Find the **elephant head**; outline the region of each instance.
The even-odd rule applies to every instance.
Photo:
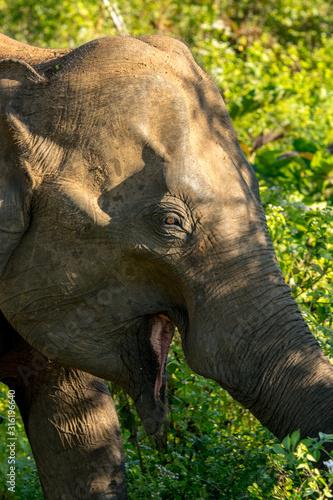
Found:
[[[175,324],[179,328],[186,358],[196,372],[216,380],[280,438],[299,427],[303,434],[332,431],[332,368],[306,326],[277,265],[260,200],[256,176],[242,154],[222,98],[212,79],[197,65],[185,44],[167,37],[115,37],[94,41],[68,54],[34,68],[18,60],[1,61],[1,150],[0,263],[1,275],[0,308],[12,326],[36,349],[55,361],[119,383],[133,397],[147,432],[155,432],[163,417],[164,375],[166,359]]]

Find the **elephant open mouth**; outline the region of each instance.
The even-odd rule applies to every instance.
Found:
[[[157,314],[153,316],[150,339],[154,350],[158,358],[159,368],[155,383],[154,394],[156,402],[160,399],[162,387],[166,384],[163,384],[164,380],[163,374],[171,342],[174,334],[175,328],[174,323],[166,316],[162,314]]]
[[[140,364],[141,384],[135,384],[133,383],[126,389],[135,402],[136,409],[145,430],[149,434],[156,434],[166,418],[166,405],[165,403],[167,375],[166,369],[168,353],[175,329],[175,323],[164,313],[156,313],[145,317],[137,332],[137,338],[141,351]],[[135,369],[135,362],[128,367],[131,374]],[[147,347],[147,339],[149,343]]]

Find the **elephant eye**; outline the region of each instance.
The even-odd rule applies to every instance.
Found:
[[[165,225],[172,226],[177,226],[181,227],[180,221],[177,217],[173,216],[169,216],[165,218],[163,222],[164,222]]]

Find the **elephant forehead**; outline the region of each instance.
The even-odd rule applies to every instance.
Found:
[[[118,200],[125,195],[125,187],[136,193],[142,188],[142,195],[147,195],[147,190],[151,189],[153,194],[159,196],[167,190],[182,197],[189,195],[193,200],[208,202],[212,201],[212,197],[220,197],[222,188],[229,184],[230,176],[237,175],[237,171],[230,157],[224,150],[210,125],[208,111],[200,108],[198,104],[188,99],[186,94],[175,85],[158,79],[143,77],[129,84],[129,90],[124,99],[124,106],[110,107],[110,115],[103,114],[101,127],[95,120],[97,135],[91,133],[83,151],[85,161],[82,165],[90,179],[99,176],[102,182],[102,191],[109,190],[119,186]],[[69,163],[70,171],[75,164],[75,180],[80,160]],[[133,182],[122,183],[132,178]],[[85,178],[82,171],[80,178]]]
[[[188,126],[186,122],[190,121],[192,126],[200,127],[203,120],[212,122],[212,114],[226,114],[222,98],[212,80],[197,66],[192,57],[185,58],[176,53],[170,55],[143,44],[143,52],[125,52],[115,57],[113,51],[103,54],[101,61],[87,56],[75,65],[64,64],[64,70],[56,74],[50,83],[47,99],[51,99],[52,106],[49,112],[49,119],[55,134],[65,141],[70,139],[72,146],[77,136],[81,144],[95,138],[99,139],[103,130],[112,137],[137,132],[128,124],[134,122],[139,132],[151,125],[145,139],[151,141],[154,136],[169,144],[169,148],[178,143]],[[136,46],[133,40],[126,42],[125,46],[129,44]]]
[[[102,114],[95,110],[97,116],[94,122],[92,133],[87,143],[89,147],[95,143],[95,149],[115,158],[117,156],[120,162],[124,161],[128,165],[132,155],[124,152],[131,149],[143,151],[147,146],[153,150],[155,154],[166,162],[175,165],[179,168],[179,163],[184,164],[184,159],[192,154],[196,158],[201,157],[206,164],[212,163],[216,158],[217,153],[221,153],[221,148],[210,124],[211,120],[211,109],[203,107],[188,93],[174,83],[155,76],[146,76],[139,78],[129,78],[125,86],[113,95],[115,91],[115,86],[111,91],[107,104],[102,107]]]
[[[76,93],[72,101],[62,102],[60,107],[53,105],[54,115],[52,122],[54,127],[53,136],[65,146],[68,142],[70,147],[76,146],[81,150],[92,150],[107,157],[123,156],[123,151],[129,145],[135,144],[142,149],[145,145],[154,143],[160,155],[171,154],[186,137],[189,131],[189,111],[186,96],[180,87],[174,83],[155,74],[146,74],[141,76],[129,75],[125,78],[117,77],[97,88],[86,91],[85,86]]]
[[[236,175],[236,169],[224,143],[233,143],[232,126],[222,99],[212,80],[201,71],[192,58],[184,71],[177,62],[178,55],[162,55],[144,44],[145,50],[152,50],[156,61],[144,58],[140,61],[129,52],[123,60],[110,63],[96,71],[96,62],[92,59],[90,67],[85,60],[85,72],[79,71],[76,78],[71,73],[57,79],[58,89],[53,100],[63,96],[64,89],[69,97],[66,107],[62,101],[60,109],[53,105],[53,110],[60,111],[59,117],[51,122],[55,125],[54,133],[60,142],[70,141],[72,150],[85,160],[78,166],[77,160],[62,171],[65,176],[74,174],[76,179],[77,168],[83,169],[105,192],[121,184],[129,178],[144,170],[145,178],[139,188],[145,189],[152,179],[151,172],[155,174],[153,181],[159,180],[162,188],[174,193],[191,193],[196,198],[210,201],[211,196],[220,197],[224,177]],[[86,175],[82,173],[81,177],[85,183]],[[123,193],[115,195],[120,199]]]
[[[128,132],[129,138],[135,140],[142,146],[150,145],[156,153],[167,161],[171,160],[174,154],[178,152],[179,148],[184,147],[188,139],[190,128],[190,124],[188,104],[186,97],[179,87],[170,82],[154,77],[146,77],[135,85],[131,85],[129,90],[132,98],[128,112],[124,114],[125,126]]]

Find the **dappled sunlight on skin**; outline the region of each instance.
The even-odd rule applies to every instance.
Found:
[[[19,407],[32,448],[43,490],[48,499],[56,500],[65,496],[69,498],[85,498],[103,494],[117,495],[121,498],[126,498],[126,488],[121,437],[117,416],[110,394],[104,381],[82,372],[63,367],[49,360],[36,351],[15,332],[1,315],[0,320],[0,335],[2,348],[11,339],[10,351],[3,356],[0,371],[1,380],[8,385],[11,390],[15,391],[15,400]],[[50,445],[52,445],[52,468],[49,467],[50,455]]]
[[[118,343],[111,334],[106,342],[107,332],[120,331],[123,322],[123,334],[127,328],[126,324],[136,318],[138,313],[133,313],[133,305],[137,302],[135,295],[137,286],[143,288],[142,276],[138,275],[135,264],[131,273],[123,273],[122,280],[118,280],[113,292],[109,298],[110,304],[102,304],[97,293],[93,297],[89,288],[103,287],[108,281],[113,282],[114,269],[107,264],[114,259],[113,252],[121,250],[123,256],[131,245],[131,232],[142,241],[145,229],[139,208],[145,207],[148,217],[152,215],[147,208],[147,199],[154,205],[160,201],[166,190],[173,192],[176,188],[175,202],[182,190],[194,206],[198,205],[198,196],[203,200],[202,214],[211,200],[206,193],[211,191],[211,186],[208,182],[205,194],[201,192],[202,183],[198,177],[199,194],[194,188],[193,174],[187,183],[179,183],[179,173],[170,163],[166,163],[152,151],[144,147],[142,153],[144,167],[136,174],[131,176],[112,190],[98,199],[98,203],[105,215],[105,221],[110,215],[110,222],[105,226],[84,207],[90,206],[85,193],[83,205],[78,208],[83,212],[82,216],[92,220],[93,225],[79,222],[78,228],[68,234],[71,239],[75,236],[79,244],[83,240],[86,246],[79,250],[81,254],[80,258],[76,249],[74,258],[67,251],[68,240],[61,235],[59,239],[58,254],[67,254],[68,258],[62,273],[63,263],[54,264],[55,273],[50,267],[53,260],[49,260],[49,272],[45,274],[47,280],[54,284],[58,282],[60,291],[55,309],[55,295],[43,298],[43,306],[39,311],[32,299],[34,308],[31,312],[25,303],[22,308],[14,307],[16,311],[14,323],[21,332],[19,324],[24,317],[25,323],[29,312],[36,315],[36,328],[32,327],[32,318],[30,313],[31,330],[31,342],[48,355],[72,366],[84,367],[91,372],[121,382],[124,370],[119,365],[120,360],[113,353]],[[184,301],[178,294],[171,304],[166,301],[165,292],[156,296],[156,289],[152,288],[151,298],[146,295],[141,315],[153,314],[177,306],[184,306]],[[91,261],[91,246],[95,246],[95,242],[89,234],[89,230],[94,232],[101,245],[98,251],[98,260]],[[69,185],[66,179],[61,186],[60,193],[72,197],[71,203],[77,204],[78,190],[74,194],[67,190]],[[166,248],[157,237],[156,247],[160,262],[157,268],[167,265],[161,261]],[[151,229],[146,228],[146,245],[141,245],[152,257]],[[131,287],[131,303],[129,309],[124,308],[122,295],[127,293],[127,287]],[[67,281],[71,275],[71,284],[67,290],[68,297],[61,297],[61,284]],[[220,197],[215,193],[214,217],[218,220]],[[22,297],[40,294],[40,288],[29,288]],[[215,225],[211,214],[205,217],[206,231],[212,230],[207,225],[207,219],[211,227]],[[157,267],[151,263],[152,279],[148,286],[152,286]],[[119,225],[127,228],[129,232],[122,234],[119,242]],[[58,220],[66,219],[67,206],[65,202],[62,217],[57,216]],[[98,360],[98,366],[94,366],[95,360],[89,355],[92,348]],[[176,166],[182,160],[176,150]],[[124,318],[118,318],[118,302]],[[100,347],[95,346],[97,336],[101,339]],[[59,348],[58,338],[62,337],[67,333]],[[71,218],[80,216],[70,209]],[[93,192],[91,202],[93,207],[95,203],[95,196]],[[128,214],[137,214],[132,219],[128,221]],[[58,200],[54,208],[62,209]],[[88,232],[82,235],[80,225],[84,232],[87,225]],[[52,243],[46,240],[43,246],[47,247]],[[19,267],[14,260],[12,264],[13,269]],[[237,204],[246,209],[246,202]],[[29,276],[20,281],[29,283]],[[226,225],[228,218],[226,213],[223,220]],[[128,379],[122,383],[128,388]],[[138,258],[140,246],[136,245]],[[28,271],[33,272],[33,266],[29,266]],[[28,327],[24,326],[25,333],[28,334]],[[41,332],[37,341],[37,329]],[[81,289],[80,283],[84,283],[85,288]],[[212,174],[206,178],[211,182]],[[228,207],[228,201],[224,199],[224,204]],[[196,215],[192,208],[192,219]],[[20,261],[20,256],[16,252],[16,258]],[[90,282],[93,274],[95,282]],[[180,259],[175,251],[174,257]],[[172,282],[170,275],[165,276]],[[233,199],[233,208],[237,205]],[[207,158],[203,164],[208,165]],[[42,247],[41,242],[39,238],[38,244]],[[101,233],[101,225],[105,231]],[[143,270],[145,274],[146,260]],[[159,277],[163,274],[159,269]],[[164,175],[160,175],[163,168]],[[172,240],[173,247],[176,240]],[[170,261],[168,267],[172,267]]]
[[[163,422],[165,397],[165,362],[175,323],[181,333],[185,355],[194,371],[217,381],[234,396],[280,437],[300,427],[303,435],[320,430],[332,431],[332,370],[308,330],[278,268],[258,195],[256,176],[242,154],[225,107],[215,85],[196,64],[182,43],[159,37],[139,40],[124,37],[96,41],[65,56],[58,71],[48,62],[39,67],[46,79],[24,83],[21,71],[13,99],[13,132],[35,187],[30,226],[10,258],[1,279],[1,309],[24,339],[54,361],[38,372],[38,380],[55,377],[58,389],[51,396],[70,419],[70,425],[59,414],[49,419],[62,435],[70,453],[86,439],[90,444],[96,437],[82,433],[99,383],[95,378],[77,374],[75,368],[118,382],[132,397],[147,432],[154,434]],[[68,408],[74,393],[88,389],[79,381],[90,379],[92,395],[83,397],[78,418]],[[38,110],[49,109],[48,117],[30,113],[36,86],[38,93]],[[103,403],[98,400],[90,418],[105,423]],[[118,428],[105,426],[95,440],[102,440]],[[50,143],[69,151],[59,159],[59,148]],[[73,105],[64,106],[64,94]],[[48,176],[41,176],[45,162]]]
[[[198,291],[202,288],[202,282],[193,290],[192,301],[189,311],[189,331],[181,331],[185,355],[192,369],[198,373],[216,380],[236,399],[252,411],[257,418],[281,439],[299,427],[303,436],[316,436],[319,429],[323,432],[332,433],[333,417],[332,387],[333,379],[332,367],[306,325],[296,304],[293,300],[273,257],[255,236],[247,242],[247,249],[239,242],[239,249],[244,249],[244,255],[251,255],[252,259],[245,258],[240,266],[240,254],[228,260],[228,266],[224,268],[224,254],[220,254],[221,266],[218,276],[213,261],[214,257],[209,258],[206,252],[206,260],[199,276],[205,274],[210,286],[205,288],[205,296],[200,298]]]

